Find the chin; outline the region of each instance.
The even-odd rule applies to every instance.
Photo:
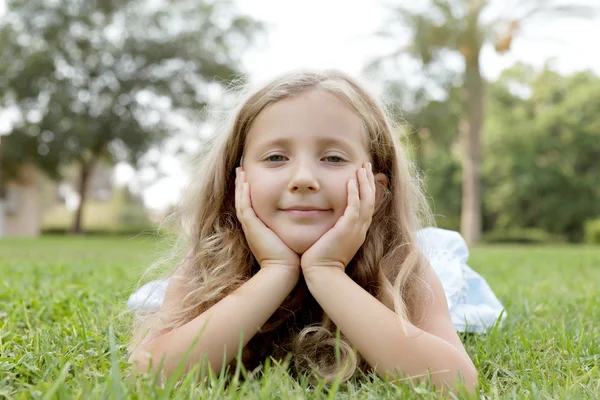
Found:
[[[298,254],[301,255],[322,237],[332,226],[325,221],[325,223],[307,224],[291,224],[287,223],[279,224],[274,224],[273,228],[271,228],[282,240],[288,247]]]
[[[288,245],[293,251],[300,255],[301,255],[307,250],[315,243],[313,242],[309,243],[295,243]]]
[[[295,252],[300,255],[310,248],[320,237],[309,237],[301,238],[296,236],[293,237],[282,239],[286,244],[289,247]]]

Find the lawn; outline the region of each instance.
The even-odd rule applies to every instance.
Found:
[[[48,237],[34,240],[0,240],[0,398],[16,399],[36,398],[197,398],[369,398],[398,397],[413,393],[415,398],[431,398],[425,385],[413,390],[407,385],[393,386],[382,381],[354,380],[346,384],[307,386],[305,380],[295,381],[286,376],[283,368],[270,367],[248,379],[225,385],[225,379],[217,377],[203,385],[197,385],[189,378],[177,386],[156,387],[147,377],[130,378],[126,355],[130,315],[121,316],[127,297],[133,290],[144,268],[159,252],[162,244],[151,238],[75,238]],[[469,264],[487,279],[507,309],[508,317],[503,327],[488,334],[462,338],[480,374],[482,395],[492,398],[599,398],[600,387],[600,247],[567,246],[539,247],[500,246],[474,248]]]

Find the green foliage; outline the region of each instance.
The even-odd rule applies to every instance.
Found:
[[[460,93],[458,89],[449,87],[445,98],[434,100],[427,99],[426,89],[411,90],[408,82],[398,80],[385,83],[386,91],[385,96],[391,105],[392,115],[396,124],[401,126],[404,134],[408,139],[406,143],[411,157],[424,180],[431,207],[435,215],[437,226],[448,229],[459,230],[460,226],[459,218],[461,207],[461,169],[459,156],[453,150],[454,144],[458,139],[458,127],[461,110]]]
[[[498,81],[488,84],[486,99],[488,112],[484,130],[482,178],[484,230],[488,232],[483,240],[533,243],[560,240],[582,241],[584,234],[584,222],[600,214],[600,157],[600,78],[589,72],[578,73],[571,76],[562,76],[549,70],[536,73],[530,66],[518,65],[503,74]],[[461,196],[461,174],[460,155],[456,151],[460,110],[460,97],[456,91],[449,91],[448,96],[440,100],[429,101],[420,90],[410,96],[407,85],[397,82],[388,82],[387,93],[393,104],[400,106],[406,101],[413,106],[403,113],[395,113],[396,120],[403,124],[410,140],[410,154],[424,175],[427,191],[439,227],[460,230]]]
[[[481,182],[483,173],[478,164],[469,162],[470,158],[484,160],[487,156],[480,146],[484,134],[478,121],[487,121],[485,113],[491,107],[483,107],[483,83],[480,58],[485,44],[495,45],[495,49],[502,53],[510,50],[514,36],[524,24],[534,17],[589,18],[598,14],[599,6],[568,4],[543,0],[528,1],[521,7],[507,7],[503,10],[493,8],[492,1],[486,0],[473,1],[465,0],[450,1],[432,0],[423,5],[389,4],[389,17],[378,34],[399,44],[393,51],[376,59],[369,64],[368,69],[372,71],[389,71],[397,76],[409,76],[412,90],[425,93],[425,98],[433,102],[442,97],[450,98],[449,90],[462,90],[458,115],[465,133],[469,132],[469,140],[462,141],[462,170],[467,181],[465,188],[481,187],[485,190],[486,181]],[[468,231],[464,233],[468,241],[477,239],[480,227],[478,218],[481,214],[484,229],[493,227],[496,223],[495,216],[491,218],[486,213],[489,199],[481,199],[478,190],[468,190],[463,195],[463,204],[470,209],[462,216]],[[573,220],[579,220],[589,207],[585,204],[576,204],[566,216],[560,218],[553,227],[543,227],[552,231],[565,230],[572,240],[581,239],[581,226],[579,222],[572,224]],[[408,53],[419,65],[418,69],[408,70],[402,60]],[[427,110],[421,105],[415,112],[426,115]],[[554,210],[564,200],[557,196]],[[497,15],[493,18],[481,18],[489,12]],[[492,214],[498,213],[498,203],[493,206]],[[415,88],[414,82],[426,81]],[[454,131],[459,125],[447,125]],[[444,131],[435,131],[438,136]],[[406,103],[400,103],[401,107],[406,107]],[[417,164],[421,160],[417,154]],[[410,33],[406,37],[406,28]],[[586,191],[578,187],[579,192]],[[506,224],[516,223],[512,220]]]
[[[85,166],[100,158],[136,164],[149,148],[178,131],[176,117],[189,117],[196,114],[207,104],[209,91],[221,83],[227,83],[240,74],[239,65],[242,50],[247,47],[260,24],[236,13],[230,1],[198,1],[158,2],[139,0],[112,2],[80,1],[10,0],[6,2],[7,11],[0,23],[0,93],[0,107],[17,107],[23,118],[1,145],[2,168],[9,173],[17,169],[14,165],[27,159],[36,161],[49,175],[57,175],[59,166],[75,160]]]
[[[484,202],[483,211],[485,235],[484,240],[534,243],[560,240],[565,238],[577,242],[584,238],[584,222],[600,214],[600,159],[600,78],[591,73],[585,72],[565,77],[548,70],[537,73],[529,66],[518,65],[503,74],[498,81],[489,84],[486,95],[488,112],[483,139],[484,152],[482,173]],[[405,101],[412,105],[403,113],[394,113],[398,122],[404,125],[410,142],[410,154],[424,175],[427,191],[439,227],[460,230],[461,196],[461,173],[460,156],[455,150],[458,139],[458,126],[461,107],[460,98],[456,91],[450,91],[448,96],[440,100],[428,101],[422,92],[408,93],[407,85],[397,82],[387,82],[387,94],[393,104],[400,106]]]
[[[534,76],[522,65],[504,73],[498,82],[490,85],[488,103],[489,114],[486,124],[484,147],[486,156],[484,160],[485,202],[488,216],[497,228],[520,227],[537,227],[552,233],[565,235],[571,240],[582,240],[584,222],[600,214],[600,173],[600,95],[600,78],[587,72],[565,77],[548,70]]]
[[[19,110],[21,117],[0,147],[0,175],[13,176],[23,161],[33,161],[52,177],[58,177],[61,166],[74,164],[79,167],[78,192],[85,193],[92,166],[101,159],[114,163],[119,161],[138,166],[149,149],[160,146],[165,139],[181,131],[182,120],[189,122],[209,103],[209,92],[239,77],[241,55],[261,25],[236,12],[231,1],[199,1],[157,2],[149,0],[101,1],[84,1],[8,0],[7,11],[0,23],[0,97],[0,107],[12,107]],[[81,232],[81,217],[86,197],[81,196],[80,210],[76,213],[72,230]]]
[[[2,137],[0,148],[0,167],[2,175],[8,178],[15,178],[19,176],[20,167],[27,162],[32,162],[46,172],[49,177],[56,179],[59,177],[59,168],[61,161],[62,144],[58,141],[53,141],[45,148],[42,147],[42,152],[47,154],[40,156],[41,137],[33,136],[26,134],[16,134],[15,133]],[[32,129],[37,132],[35,128]]]
[[[600,244],[600,218],[598,218],[593,220],[587,221],[585,225],[585,236],[586,242],[596,244]]]
[[[511,227],[502,229],[501,228],[490,231],[483,234],[482,241],[488,243],[514,243],[533,244],[556,243],[565,242],[565,239],[559,235],[551,234],[539,228],[527,228]]]
[[[452,153],[440,149],[430,154],[426,159],[425,179],[427,193],[430,199],[431,208],[435,216],[437,225],[442,228],[460,231],[461,195],[461,174],[460,161]]]
[[[285,365],[266,364],[262,371],[227,381],[227,377],[213,376],[205,385],[193,381],[191,373],[175,386],[157,386],[147,375],[135,376],[127,360],[127,344],[130,337],[131,314],[122,315],[127,297],[133,292],[144,268],[154,260],[165,244],[148,238],[65,238],[48,237],[35,240],[2,240],[0,247],[0,397],[11,398],[70,398],[93,399],[120,398],[195,398],[228,399],[251,398],[294,398],[317,399],[346,398],[366,399],[399,398],[438,399],[425,384],[415,388],[408,384],[392,385],[378,378],[353,380],[338,386],[319,382],[311,387],[304,376],[295,381],[285,370]],[[508,315],[503,328],[491,331],[486,335],[460,335],[479,372],[481,395],[486,398],[561,398],[594,399],[600,391],[598,325],[600,310],[597,306],[600,254],[600,248],[578,246],[538,247],[499,246],[473,248],[469,264],[486,278],[507,309]]]

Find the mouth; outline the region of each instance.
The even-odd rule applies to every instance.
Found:
[[[291,216],[298,218],[312,218],[322,216],[333,210],[329,209],[310,208],[302,207],[291,207],[293,208],[282,209],[282,211]]]

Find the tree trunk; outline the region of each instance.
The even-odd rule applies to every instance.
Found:
[[[483,124],[484,113],[483,82],[479,62],[479,53],[467,60],[466,67],[464,92],[466,103],[466,116],[461,122],[460,136],[463,155],[462,160],[462,199],[461,222],[461,232],[468,244],[473,244],[480,239],[482,227],[481,204],[481,181],[480,174],[481,152],[481,142],[480,138]]]
[[[82,218],[85,202],[87,195],[87,190],[92,169],[95,163],[95,159],[88,162],[84,161],[81,162],[81,167],[78,185],[78,189],[80,200],[77,208],[73,225],[71,229],[71,233],[78,234],[83,233],[82,224]]]

